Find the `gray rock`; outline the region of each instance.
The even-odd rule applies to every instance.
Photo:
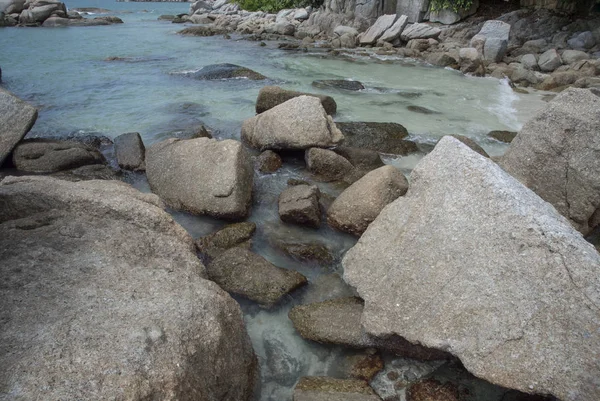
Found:
[[[585,235],[592,227],[588,227],[588,222],[593,213],[600,205],[600,161],[596,156],[595,150],[599,140],[597,133],[600,128],[600,98],[587,89],[570,89],[560,94],[535,116],[526,123],[500,161],[501,166],[557,209],[561,214],[570,219],[573,225]]]
[[[446,353],[412,344],[397,336],[389,336],[385,338],[377,338],[366,334],[362,326],[361,318],[364,308],[364,303],[361,299],[354,297],[333,299],[321,302],[295,306],[289,313],[289,317],[302,337],[309,340],[324,344],[333,344],[353,348],[375,348],[410,358],[425,360],[446,359],[450,356]]]
[[[26,0],[0,0],[0,12],[2,12],[8,15],[15,13],[21,13],[25,6]]]
[[[47,19],[54,13],[61,11],[66,15],[67,10],[65,4],[59,1],[45,0],[35,0],[30,5],[28,9],[24,9],[20,14],[19,19],[19,23],[22,24],[40,23]]]
[[[358,36],[359,33],[357,29],[353,27],[341,25],[339,25],[333,30],[334,34],[338,36],[342,36],[345,34],[349,34],[353,36]]]
[[[307,279],[299,273],[294,271],[277,267],[260,256],[240,247],[234,247],[221,254],[207,266],[208,277],[222,288],[231,293],[242,296],[258,303],[263,307],[270,308],[280,301],[283,296],[307,283]]]
[[[458,64],[456,58],[449,53],[431,53],[427,58],[427,62],[434,65],[441,67],[454,66]]]
[[[560,56],[555,49],[550,49],[539,56],[538,64],[541,70],[545,72],[551,72],[555,70],[562,65],[562,61]]]
[[[384,166],[370,172],[343,191],[333,203],[327,213],[327,221],[329,225],[337,229],[354,235],[359,236],[366,230],[368,226],[379,214],[384,207],[400,196],[404,195],[408,189],[408,181],[400,171],[391,166]]]
[[[218,141],[207,138],[181,140],[172,138],[153,145],[146,151],[146,169],[148,181],[153,192],[160,196],[170,207],[196,214],[204,214],[219,218],[232,219],[240,219],[248,215],[250,206],[253,181],[253,166],[249,155],[240,142],[233,140]]]
[[[408,137],[408,131],[402,125],[395,123],[355,122],[345,122],[336,124],[345,137],[344,145],[347,146],[372,150],[383,153],[406,155],[419,151],[416,143],[405,139]]]
[[[376,43],[379,38],[390,28],[393,26],[397,18],[397,14],[392,14],[388,15],[384,15],[380,16],[372,26],[360,37],[359,41],[361,45],[370,45]]]
[[[590,57],[586,52],[578,50],[566,50],[561,53],[561,58],[564,63],[568,65],[573,64],[579,61],[589,59]]]
[[[305,153],[305,160],[307,168],[310,172],[318,176],[319,179],[327,181],[333,181],[340,180],[353,170],[353,165],[348,160],[331,150],[316,148],[310,148]]]
[[[141,170],[145,170],[145,147],[141,138],[140,134],[136,132],[123,134],[115,138],[114,143],[117,161],[120,167],[124,169],[137,171]]]
[[[262,371],[265,381],[273,381],[290,387],[294,385],[301,372],[302,366],[301,361],[289,350],[289,345],[282,341],[284,334],[280,332],[266,331],[263,332],[263,346],[265,350],[267,372]]]
[[[339,37],[340,43],[340,47],[343,48],[356,48],[356,36],[346,33]]]
[[[396,12],[401,15],[407,15],[409,23],[423,22],[425,15],[430,11],[430,0],[398,0],[397,5]]]
[[[491,62],[500,62],[504,57],[507,51],[508,41],[504,39],[496,38],[487,38],[484,45],[484,59]]]
[[[495,38],[502,39],[508,41],[511,29],[511,25],[505,22],[497,20],[487,20],[484,24],[478,34],[487,38]]]
[[[474,73],[478,71],[482,66],[482,60],[480,54],[476,48],[470,47],[472,48],[461,48],[459,51],[459,60],[461,67],[461,71],[464,73]]]
[[[0,274],[4,278],[0,295],[0,341],[3,345],[0,360],[3,394],[12,399],[67,399],[72,400],[128,398],[137,399],[183,400],[193,394],[203,400],[249,400],[252,395],[256,373],[256,361],[238,304],[214,283],[204,279],[205,271],[194,252],[191,238],[163,209],[162,204],[156,195],[142,193],[123,183],[115,181],[85,181],[74,183],[47,177],[7,177],[0,185]]]
[[[476,376],[496,384],[530,393],[551,394],[566,401],[599,399],[600,391],[600,364],[595,353],[600,345],[600,335],[596,330],[599,324],[600,254],[553,208],[491,161],[479,155],[452,137],[445,137],[413,170],[408,193],[386,207],[343,259],[344,278],[366,301],[361,321],[367,333],[379,336],[396,334],[411,342],[447,351],[460,358],[465,367]]]
[[[191,26],[193,27],[188,27],[178,32],[180,35],[189,36],[195,36],[206,37],[218,35],[223,35],[229,32],[227,29],[219,27],[213,26]],[[260,74],[255,76],[260,77]],[[257,78],[260,79],[265,79],[263,78]],[[173,21],[174,23],[177,19]]]
[[[301,262],[315,262],[321,265],[331,265],[334,261],[334,257],[329,249],[324,244],[317,242],[307,242],[309,243],[295,242],[285,237],[289,232],[285,232],[282,239],[271,236],[269,240],[270,245],[280,250],[283,254]]]
[[[276,86],[267,86],[260,89],[256,102],[256,113],[259,114],[264,112],[295,97],[303,96],[311,96],[319,98],[323,107],[328,115],[334,115],[337,110],[337,105],[335,101],[331,96],[286,90]]]
[[[53,177],[69,181],[75,182],[87,180],[119,180],[121,177],[119,173],[108,166],[103,164],[92,164],[79,167],[74,169],[61,171],[51,174]]]
[[[450,135],[456,139],[457,139],[477,153],[487,158],[489,158],[489,156],[487,152],[479,145],[472,139],[463,135],[459,135],[453,134],[455,135]]]
[[[427,107],[412,105],[410,105],[405,108],[408,110],[416,113],[428,115],[437,114],[441,114],[440,112],[426,108]]]
[[[596,39],[595,41],[593,34],[589,31],[585,31],[587,32],[582,32],[573,36],[572,38],[567,41],[568,46],[574,49],[591,49],[596,43]]]
[[[337,128],[331,117],[327,114],[319,99],[312,96],[299,96],[285,102],[243,122],[241,135],[243,140],[254,148],[261,150],[271,149],[290,150],[301,150],[313,147],[325,147],[334,146],[343,140],[343,135]]]
[[[305,225],[311,227],[318,227],[321,222],[321,215],[319,203],[319,190],[317,186],[303,185],[296,185],[287,188],[280,194],[278,204],[280,219],[285,222],[294,224]]]
[[[344,146],[333,149],[333,151],[343,157],[350,162],[355,169],[366,172],[371,171],[384,165],[378,152],[372,150],[354,147],[348,147]]]
[[[303,21],[308,19],[309,18],[309,14],[307,10],[303,8],[302,8],[300,9],[299,9],[294,13],[293,18],[294,20]]]
[[[385,31],[381,36],[379,40],[383,42],[392,42],[398,38],[399,38],[401,34],[407,25],[408,23],[408,17],[405,15],[401,15],[392,26]]]
[[[18,142],[22,140],[32,127],[37,119],[38,114],[37,109],[13,95],[12,93],[0,88],[0,166],[3,164]]]
[[[293,401],[381,401],[381,398],[375,394],[375,393],[364,380],[344,379],[339,379],[321,376],[315,376],[313,377],[302,377],[299,381],[294,390]]]
[[[228,225],[212,234],[196,239],[195,244],[198,251],[209,259],[213,259],[221,254],[228,249],[239,246],[249,248],[250,246],[252,237],[256,229],[256,224],[251,222],[243,222]]]
[[[85,165],[104,163],[104,158],[100,152],[82,143],[71,141],[64,141],[48,139],[27,139],[20,142],[15,148],[13,154],[13,163],[18,170],[36,173],[50,173],[79,167]]]
[[[538,70],[539,68],[538,62],[536,56],[533,54],[526,54],[521,57],[520,61],[521,63],[526,69],[531,70]]]
[[[351,91],[357,91],[365,89],[364,85],[360,82],[351,80],[317,80],[312,82],[312,86],[323,89],[341,89]]]
[[[491,131],[487,134],[488,136],[501,142],[510,143],[516,137],[517,133],[517,132],[508,131],[494,130],[496,131]]]
[[[193,72],[184,74],[184,75],[200,80],[215,80],[238,79],[242,78],[252,80],[263,80],[267,78],[259,73],[248,68],[232,64],[225,63],[223,64],[218,64],[205,66],[198,70]]]
[[[283,163],[281,157],[276,153],[270,150],[266,150],[259,155],[256,159],[255,165],[257,170],[262,173],[268,174],[276,172],[280,168],[281,168]]]
[[[412,39],[427,39],[431,38],[435,39],[441,34],[441,30],[438,28],[425,23],[417,23],[408,26],[401,32],[400,38],[404,41],[408,41]]]

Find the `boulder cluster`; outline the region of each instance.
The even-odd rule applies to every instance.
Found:
[[[113,16],[102,16],[91,19],[82,17],[88,12],[78,9],[68,10],[63,2],[56,0],[0,0],[0,27],[11,26],[25,26],[29,27],[36,26],[52,27],[61,26],[80,26],[109,25],[123,22],[120,18]]]

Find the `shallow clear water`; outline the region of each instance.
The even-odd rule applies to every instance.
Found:
[[[175,33],[184,26],[156,20],[159,15],[186,13],[190,3],[119,3],[111,1],[76,0],[67,2],[68,7],[100,7],[112,10],[126,23],[112,26],[61,28],[20,28],[0,29],[0,62],[5,87],[40,108],[39,118],[30,135],[42,136],[92,132],[112,137],[131,131],[140,132],[147,146],[168,137],[174,132],[206,124],[217,138],[239,138],[242,121],[254,114],[254,103],[260,88],[269,83],[291,89],[331,94],[338,103],[337,121],[373,121],[402,123],[416,141],[432,145],[444,134],[463,134],[475,139],[492,155],[502,154],[506,146],[485,137],[490,130],[518,130],[527,119],[544,104],[540,94],[517,95],[501,80],[466,77],[454,71],[425,66],[413,61],[387,57],[363,56],[351,60],[326,57],[322,51],[303,53],[278,50],[274,43],[260,48],[259,43],[240,39],[181,37]],[[247,326],[261,363],[263,382],[258,400],[288,400],[296,378],[308,374],[335,374],[335,367],[347,353],[341,349],[308,343],[297,335],[286,315],[294,304],[353,294],[341,281],[340,257],[356,240],[325,227],[318,230],[310,230],[281,223],[277,213],[277,198],[289,178],[310,178],[301,160],[291,160],[275,175],[256,175],[254,203],[250,220],[258,224],[253,250],[279,266],[296,269],[309,278],[310,286],[288,296],[284,302],[272,311],[264,311],[248,302],[240,301],[245,313]],[[268,82],[241,80],[219,81],[197,81],[177,74],[224,62],[238,64],[255,70],[270,78]],[[334,256],[334,262],[327,265],[299,262],[285,255],[271,243],[274,238],[303,242],[317,241],[327,246]],[[172,211],[173,216],[196,238],[218,229],[223,222]],[[359,92],[325,91],[310,86],[313,79],[352,79],[362,81],[368,89]],[[289,374],[273,375],[268,363],[277,352],[287,355],[291,366]],[[385,158],[408,174],[422,156]],[[342,189],[320,182],[321,191],[329,197],[336,197]],[[141,190],[149,190],[143,174],[130,176],[130,181]],[[423,115],[407,110],[410,105],[425,107],[439,114]],[[129,61],[105,61],[109,57],[126,57]],[[493,399],[488,396],[477,396],[472,399]]]

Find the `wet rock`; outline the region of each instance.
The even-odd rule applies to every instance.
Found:
[[[215,80],[238,79],[242,78],[252,80],[263,80],[267,78],[259,73],[248,68],[232,64],[225,63],[223,64],[208,65],[194,72],[183,74],[199,80]]]
[[[325,147],[334,146],[343,140],[343,136],[336,126],[332,119],[326,112],[319,99],[311,96],[300,96],[289,100],[263,113],[244,121],[241,134],[244,141],[254,148],[261,150],[271,149],[290,150],[302,150],[313,147]]]
[[[485,150],[473,140],[465,136],[461,135],[450,135],[453,137],[457,139],[470,148],[474,151],[483,156],[489,158],[489,156]]]
[[[390,28],[393,26],[397,18],[397,14],[391,14],[389,15],[383,15],[378,18],[375,22],[365,33],[361,35],[359,41],[361,45],[370,45],[376,43],[379,38]]]
[[[510,143],[516,137],[517,133],[517,132],[498,130],[494,131],[491,131],[487,134],[488,136],[501,142]]]
[[[373,150],[343,146],[333,149],[333,151],[348,160],[356,170],[363,172],[363,175],[370,171],[371,171],[384,165],[378,152]]]
[[[50,173],[92,164],[102,164],[105,158],[96,150],[81,143],[70,141],[63,141],[47,139],[27,139],[20,142],[15,148],[13,154],[13,163],[18,170],[36,173]]]
[[[461,72],[466,73],[472,73],[477,74],[482,68],[482,60],[480,54],[476,48],[470,47],[472,48],[461,48],[459,51],[459,56],[460,68]]]
[[[545,72],[551,72],[555,70],[562,65],[562,61],[559,55],[555,49],[551,49],[539,55],[538,64],[541,70]]]
[[[412,105],[408,105],[410,106],[407,106],[407,110],[417,113],[429,115],[434,114],[440,114],[442,113],[420,106]]]
[[[207,267],[208,277],[222,288],[230,293],[242,296],[258,303],[263,307],[269,308],[275,305],[283,296],[307,283],[306,278],[298,272],[277,267],[260,256],[240,247],[235,247],[226,251],[213,260]]]
[[[163,209],[163,205],[155,195],[142,193],[119,181],[85,181],[74,183],[48,177],[7,177],[0,185],[0,250],[2,285],[0,297],[0,341],[10,352],[0,352],[0,365],[12,374],[3,374],[3,391],[24,399],[109,399],[118,394],[126,394],[133,399],[181,400],[194,393],[199,399],[246,400],[252,396],[256,374],[256,361],[238,304],[215,284],[205,279],[204,267],[195,255],[191,238]]]
[[[379,39],[379,41],[392,43],[394,40],[398,39],[408,23],[408,17],[402,14],[391,27],[385,31]]]
[[[12,93],[0,88],[0,125],[3,129],[0,133],[0,166],[4,163],[7,158],[19,141],[21,141],[33,126],[38,116],[37,109],[13,95]]]
[[[443,384],[437,380],[433,379],[428,379],[412,384],[407,391],[407,401],[459,401],[459,392],[457,387],[453,383],[449,382]]]
[[[302,377],[294,389],[293,401],[382,401],[368,385],[365,381],[361,380],[341,379],[319,376],[312,377]]]
[[[281,332],[265,331],[263,335],[263,346],[265,350],[267,372],[262,372],[267,381],[274,381],[280,384],[288,386],[293,386],[301,372],[302,366],[300,361],[288,349],[289,345],[282,341],[283,336]]]
[[[499,163],[504,169],[526,185],[546,201],[551,203],[559,213],[568,218],[574,226],[584,234],[588,233],[593,227],[589,227],[589,219],[600,204],[600,161],[596,156],[596,144],[599,139],[597,133],[600,128],[600,98],[587,89],[570,89],[560,94],[535,116],[527,122],[511,144]]]
[[[402,32],[400,36],[401,39],[406,42],[413,39],[427,39],[431,38],[435,39],[440,36],[441,30],[438,28],[425,23],[416,23],[406,27]]]
[[[240,219],[247,216],[250,210],[253,179],[253,166],[249,155],[240,142],[232,140],[217,141],[206,137],[188,140],[170,139],[157,143],[146,150],[146,168],[148,181],[153,192],[157,194],[172,208],[196,214],[204,214],[218,218],[233,219]]]
[[[566,50],[562,52],[561,57],[563,62],[568,65],[573,64],[577,62],[582,60],[586,60],[590,58],[590,56],[585,52],[577,50]]]
[[[399,124],[395,123],[355,122],[336,123],[336,125],[344,135],[344,146],[368,149],[383,153],[406,155],[419,151],[417,146],[414,142],[404,139],[409,136],[406,128]]]
[[[320,179],[327,181],[333,181],[340,180],[352,171],[354,167],[348,160],[331,150],[316,148],[310,148],[305,153],[305,160],[307,168],[310,172],[316,175]]]
[[[360,81],[346,80],[317,80],[312,82],[312,86],[323,89],[341,89],[351,91],[357,91],[365,89],[364,85]]]
[[[135,170],[133,171],[145,170],[145,147],[141,138],[140,134],[136,132],[123,134],[115,138],[114,143],[117,161],[120,167],[127,170]]]
[[[272,245],[280,250],[285,254],[301,262],[316,262],[320,264],[330,264],[334,262],[334,257],[329,249],[323,244],[316,242],[303,243],[297,242],[291,242],[288,240],[271,240]]]
[[[378,338],[367,335],[362,328],[361,317],[364,307],[363,301],[358,298],[351,297],[349,298],[339,298],[311,304],[295,306],[289,313],[289,317],[302,337],[319,343],[340,345],[352,348],[376,348],[411,358],[427,360],[447,359],[448,355],[442,352],[414,345],[397,336],[390,336],[386,338]]]
[[[239,246],[249,248],[252,237],[256,229],[256,224],[251,222],[243,222],[239,223],[231,224],[211,234],[197,239],[195,243],[197,250],[202,254],[206,256],[210,259],[213,259],[221,254],[228,249]]]
[[[219,35],[223,35],[229,32],[227,29],[213,26],[195,26],[189,27],[184,29],[178,33],[185,36],[196,36],[205,37]],[[172,21],[175,22],[175,20]]]
[[[276,153],[270,150],[266,150],[259,155],[256,159],[255,164],[256,168],[259,172],[267,174],[276,172],[280,168],[281,168],[283,163],[281,157]]]
[[[88,180],[118,180],[121,178],[120,174],[104,164],[93,164],[83,166],[70,170],[65,170],[52,174],[53,177],[74,182]]]
[[[279,211],[279,216],[282,221],[293,224],[304,225],[311,227],[319,227],[321,220],[321,215],[319,203],[319,190],[317,186],[301,185],[296,185],[285,189],[280,195],[278,203]]]
[[[590,328],[599,326],[600,316],[597,305],[599,283],[600,254],[550,205],[505,172],[496,164],[474,152],[454,138],[446,136],[412,171],[409,193],[387,206],[343,259],[344,278],[366,301],[361,321],[367,333],[379,336],[396,334],[410,341],[444,350],[460,358],[465,367],[476,376],[502,386],[532,393],[551,394],[562,400],[596,399],[600,388],[597,384],[600,367],[594,353],[600,344],[600,335],[592,334],[582,341],[571,333],[578,332],[590,333]]]
[[[334,99],[329,96],[286,90],[276,86],[267,86],[260,89],[256,104],[256,113],[259,114],[287,101],[298,96],[313,96],[319,98],[323,107],[328,115],[334,115],[337,109],[337,105]]]
[[[385,206],[400,196],[404,195],[408,189],[408,181],[400,171],[391,166],[384,166],[370,172],[346,189],[332,204],[327,213],[327,221],[329,225],[339,230],[358,236],[362,234],[368,226],[379,214]]]
[[[427,62],[434,65],[442,67],[453,66],[457,66],[458,62],[453,56],[448,53],[431,53],[427,58]]]
[[[326,274],[320,275],[312,280],[311,280],[310,284],[303,293],[302,302],[303,304],[307,304],[324,301],[336,298],[348,297],[352,297],[357,295],[355,291],[343,281],[340,275],[336,273]]]
[[[374,350],[368,350],[365,352],[349,356],[342,364],[342,371],[345,371],[345,376],[353,379],[364,380],[368,382],[378,373],[384,368],[384,362],[380,355]]]

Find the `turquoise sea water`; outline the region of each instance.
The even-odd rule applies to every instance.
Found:
[[[269,43],[267,47],[235,36],[229,40],[219,36],[207,38],[183,37],[176,34],[184,26],[156,20],[159,15],[186,13],[190,3],[122,3],[106,0],[66,1],[67,7],[95,7],[111,9],[125,24],[92,27],[48,28],[0,28],[0,60],[4,87],[39,107],[39,117],[30,136],[52,136],[76,133],[97,133],[111,137],[133,131],[140,132],[147,146],[168,136],[173,132],[206,124],[217,138],[239,138],[242,121],[254,114],[254,105],[259,89],[266,84],[276,84],[291,89],[331,94],[338,103],[337,121],[373,121],[402,123],[416,141],[432,144],[445,134],[462,134],[473,138],[492,154],[501,154],[507,146],[486,138],[487,131],[499,129],[516,130],[543,105],[540,92],[524,95],[514,93],[506,83],[495,79],[466,77],[454,71],[429,67],[414,61],[362,56],[347,60],[325,57],[323,52],[286,52]],[[306,275],[314,289],[319,281],[324,289],[315,298],[341,292],[338,280],[329,275],[342,272],[338,259],[356,240],[326,228],[310,230],[282,224],[277,215],[277,196],[285,187],[287,178],[302,177],[304,166],[300,162],[286,166],[277,175],[257,176],[255,180],[255,199],[251,219],[258,224],[254,250],[279,266],[293,268]],[[307,294],[301,292],[290,296],[276,309],[267,312],[242,301],[247,325],[261,363],[263,378],[258,400],[289,400],[296,376],[331,374],[345,354],[340,348],[319,346],[300,339],[287,317],[288,310],[296,303],[306,301]],[[327,267],[303,264],[286,257],[268,243],[273,236],[295,241],[320,241],[332,250],[337,262]],[[270,78],[267,82],[242,80],[218,81],[197,81],[177,74],[215,63],[234,63],[253,69]],[[354,79],[363,82],[367,89],[358,93],[320,90],[310,86],[313,79]],[[174,212],[174,217],[195,237],[211,232],[223,223]],[[269,376],[268,359],[275,354],[287,358],[297,366],[284,380]],[[385,159],[408,173],[421,156]],[[422,106],[439,113],[430,115],[417,114],[406,109],[411,105]],[[340,190],[323,184],[320,188],[324,194],[337,195]],[[479,396],[475,390],[473,400],[495,400],[488,394]],[[128,61],[105,61],[110,57],[123,57]],[[274,337],[280,340],[279,346],[269,340]],[[417,93],[416,97],[405,97],[406,93]],[[144,188],[143,178],[137,185]]]

